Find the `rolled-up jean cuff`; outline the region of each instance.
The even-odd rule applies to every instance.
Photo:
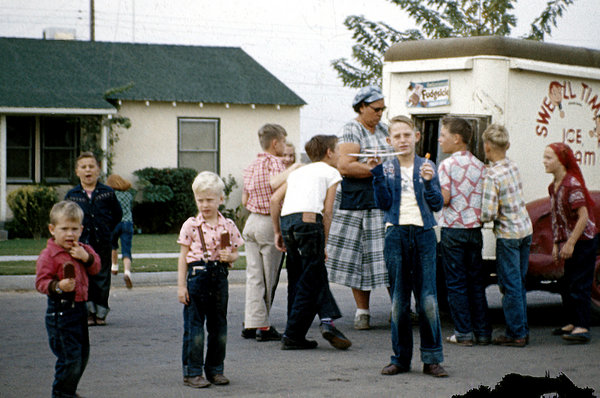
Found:
[[[98,305],[96,305],[96,317],[101,319],[105,319],[110,310],[109,308]]]
[[[421,359],[424,364],[437,364],[442,363],[444,359],[443,352],[442,350],[437,349],[433,350],[422,348],[420,349],[421,355]]]

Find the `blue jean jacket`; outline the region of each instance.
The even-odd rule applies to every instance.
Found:
[[[371,172],[374,177],[373,182],[375,193],[375,198],[377,206],[384,211],[384,222],[398,226],[401,196],[401,179],[400,164],[397,158],[395,157],[373,168]],[[424,163],[425,159],[415,155],[413,177],[414,190],[423,221],[423,229],[430,229],[437,225],[433,213],[442,209],[443,205],[443,198],[437,173],[435,173],[433,178],[429,181],[423,180],[419,175],[421,165]]]

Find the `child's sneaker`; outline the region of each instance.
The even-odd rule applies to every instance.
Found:
[[[357,330],[366,330],[370,329],[370,315],[366,314],[360,314],[355,317],[354,322],[354,328]]]
[[[130,271],[125,271],[124,274],[123,278],[127,288],[130,289],[132,288],[131,274]]]
[[[117,275],[119,270],[119,265],[117,264],[112,264],[111,267],[111,272],[113,275]]]

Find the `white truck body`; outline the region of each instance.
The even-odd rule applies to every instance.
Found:
[[[448,155],[441,154],[437,140],[443,115],[456,115],[471,120],[475,130],[475,135],[471,150],[484,161],[481,135],[488,124],[499,123],[508,129],[511,144],[507,156],[518,163],[522,177],[526,202],[548,196],[547,188],[552,177],[544,172],[542,157],[545,146],[553,142],[565,142],[574,150],[589,190],[600,190],[600,51],[501,37],[476,37],[395,43],[386,54],[383,69],[383,88],[387,109],[384,119],[399,115],[412,116],[421,132],[422,138],[417,150],[422,155],[429,151],[437,164]],[[495,259],[495,240],[488,224],[484,231],[484,258]]]

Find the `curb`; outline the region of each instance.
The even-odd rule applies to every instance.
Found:
[[[134,287],[141,286],[177,286],[177,272],[143,272],[141,273],[132,273],[132,281]],[[0,276],[0,292],[15,291],[28,291],[35,290],[35,275],[8,275],[6,276]],[[246,280],[246,274],[244,270],[230,270],[228,279],[230,284],[245,284]],[[111,282],[111,288],[125,288],[125,284],[122,277],[122,272],[117,275],[112,275]],[[287,272],[282,272],[280,278],[280,282],[287,283]]]

